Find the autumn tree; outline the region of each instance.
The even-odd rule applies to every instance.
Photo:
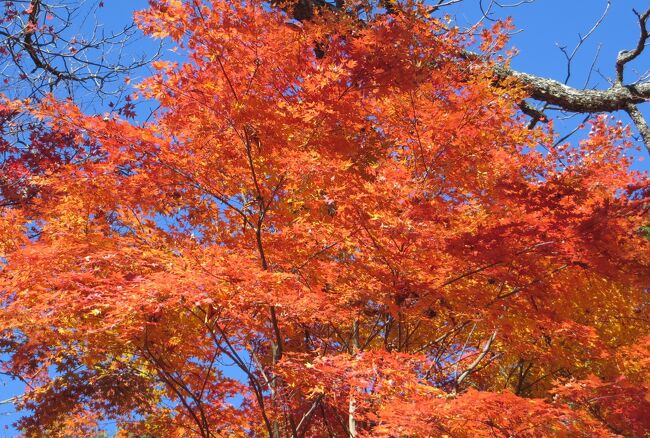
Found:
[[[151,37],[171,39],[186,55],[185,63],[155,62],[157,73],[140,84],[137,98],[158,100],[161,109],[147,122],[85,114],[75,103],[51,97],[35,102],[4,100],[3,127],[11,128],[11,114],[28,112],[48,126],[47,155],[12,157],[19,172],[0,214],[0,249],[2,253],[0,329],[5,371],[25,381],[27,391],[19,403],[25,414],[19,425],[27,436],[93,436],[105,420],[116,421],[119,436],[456,436],[642,436],[650,430],[648,300],[648,176],[630,169],[630,129],[605,114],[589,120],[589,136],[577,142],[557,144],[552,122],[531,126],[525,104],[527,97],[544,98],[533,81],[508,69],[506,21],[482,29],[477,38],[448,24],[435,7],[418,2],[265,3],[255,1],[215,2],[156,0],[136,20]]]
[[[123,26],[107,26],[99,23],[105,4],[101,1],[87,2],[83,0],[52,1],[48,0],[11,0],[0,3],[0,92],[4,99],[22,99],[37,102],[51,94],[61,99],[72,99],[87,113],[96,113],[107,109],[124,116],[133,116],[135,108],[129,97],[127,75],[141,75],[140,69],[158,57],[157,44],[149,47],[150,54],[138,54],[139,50],[126,50],[139,38],[137,26],[128,18]],[[2,137],[0,144],[0,206],[13,206],[30,200],[36,193],[36,187],[25,183],[25,175],[38,175],[70,160],[72,149],[60,154],[61,146],[69,140],[45,124],[33,118],[29,112],[3,104],[0,108],[0,130]]]

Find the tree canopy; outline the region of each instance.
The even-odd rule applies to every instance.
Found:
[[[0,114],[2,162],[0,226],[0,342],[4,372],[22,380],[28,389],[18,403],[26,414],[18,424],[27,436],[94,436],[106,421],[116,421],[119,436],[258,436],[287,437],[438,436],[443,437],[642,436],[650,431],[648,298],[650,271],[648,224],[650,185],[646,174],[630,170],[630,129],[607,114],[592,117],[586,138],[558,144],[552,122],[532,127],[521,105],[534,92],[522,75],[504,74],[507,21],[484,27],[474,35],[452,27],[436,7],[417,1],[348,1],[338,4],[157,0],[136,18],[139,26],[153,38],[170,38],[186,58],[179,62],[155,61],[156,73],[141,83],[132,99],[152,99],[161,105],[152,118],[141,123],[124,116],[87,115],[71,100],[3,100]],[[28,113],[37,120],[24,143],[11,140],[16,115]]]

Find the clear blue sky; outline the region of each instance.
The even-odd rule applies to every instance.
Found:
[[[514,34],[510,43],[519,49],[520,53],[512,62],[512,67],[519,70],[564,81],[566,73],[566,60],[558,47],[563,46],[570,52],[579,40],[579,34],[585,35],[603,13],[607,2],[603,0],[537,0],[514,8],[495,9],[495,16],[513,16],[516,27],[522,30]],[[597,71],[592,72],[589,87],[607,87],[607,78],[612,78],[614,71],[614,61],[619,50],[635,47],[638,36],[638,25],[631,8],[643,9],[648,7],[648,2],[639,0],[613,0],[609,12],[602,24],[583,45],[573,61],[572,75],[569,84],[578,87],[583,86],[599,46],[600,50],[596,64]],[[105,6],[98,11],[98,18],[107,30],[118,29],[129,22],[132,11],[147,7],[147,0],[105,0]],[[448,10],[454,15],[461,26],[475,22],[480,15],[479,0],[466,0]],[[17,417],[9,404],[0,405],[0,438],[17,436],[11,424]],[[627,78],[632,81],[650,69],[650,50],[629,66]],[[0,401],[17,394],[22,390],[21,386],[0,377]],[[144,50],[154,50],[155,46],[140,40],[130,48],[136,57]],[[644,150],[641,155],[645,157],[646,161],[634,163],[636,168],[650,170],[649,158]],[[519,4],[521,0],[502,0],[502,4]],[[643,111],[650,117],[650,102]],[[617,114],[624,120],[629,123],[625,114]]]

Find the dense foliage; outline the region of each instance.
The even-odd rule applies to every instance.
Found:
[[[5,371],[27,383],[20,426],[28,436],[92,436],[106,420],[116,421],[121,436],[487,436],[642,436],[650,430],[650,334],[648,330],[649,245],[642,227],[648,223],[648,177],[630,170],[628,129],[608,117],[593,118],[587,138],[555,147],[552,126],[529,129],[517,106],[527,93],[514,79],[495,81],[494,67],[506,42],[501,22],[476,39],[451,27],[420,2],[380,5],[359,1],[330,12],[326,7],[302,23],[259,1],[211,2],[160,0],[138,17],[140,26],[153,37],[173,39],[187,59],[181,64],[156,62],[157,73],[139,86],[139,97],[158,100],[161,106],[155,117],[143,124],[115,117],[87,116],[69,101],[3,102],[0,243],[2,260],[0,326]],[[33,130],[28,147],[9,141],[13,116],[28,110],[50,126]]]

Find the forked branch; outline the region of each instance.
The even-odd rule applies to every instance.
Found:
[[[495,339],[496,339],[497,331],[495,331],[485,343],[481,352],[476,358],[469,366],[456,380],[456,387],[460,386],[465,379],[476,370],[476,369],[481,362],[489,352]]]

